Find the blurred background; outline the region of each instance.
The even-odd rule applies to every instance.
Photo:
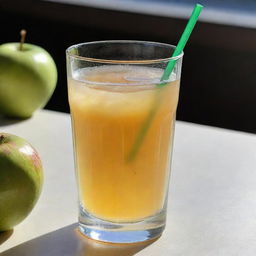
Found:
[[[198,23],[186,47],[184,57],[180,96],[177,119],[202,124],[249,132],[256,133],[256,0],[204,0],[200,1],[205,7]],[[53,0],[49,1],[31,0],[0,0],[0,14],[1,32],[0,43],[20,41],[19,31],[24,27],[28,32],[26,42],[38,45],[44,48],[53,56],[58,68],[58,85],[46,108],[57,111],[69,112],[67,97],[65,50],[70,45],[82,42],[113,39],[131,39],[155,41],[176,44],[179,39],[196,1],[188,0]]]

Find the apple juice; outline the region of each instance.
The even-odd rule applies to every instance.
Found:
[[[78,69],[68,81],[69,87],[69,101],[72,117],[77,176],[80,201],[84,210],[98,218],[114,222],[135,222],[160,212],[164,205],[167,191],[174,124],[179,90],[179,80],[172,79],[164,86],[160,87],[156,86],[163,72],[161,69],[136,66],[134,67],[117,65]],[[142,126],[154,106],[157,108],[141,144],[134,158],[129,160],[129,156]],[[155,105],[157,98],[159,102]]]

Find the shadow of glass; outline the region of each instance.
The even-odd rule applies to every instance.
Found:
[[[135,254],[151,244],[157,240],[157,239],[152,240],[145,242],[130,244],[111,244],[98,242],[81,235],[77,229],[77,224],[73,224],[66,227],[47,234],[31,240],[27,242],[12,248],[4,252],[2,252],[1,256],[27,256],[25,255],[47,256],[51,255],[58,256],[119,256],[131,256]]]
[[[29,118],[24,119],[12,118],[8,118],[1,115],[0,116],[0,127],[2,126],[6,126],[14,124],[27,120]]]
[[[7,240],[8,240],[13,233],[13,228],[12,230],[4,231],[5,232],[0,232],[0,246],[2,244]]]

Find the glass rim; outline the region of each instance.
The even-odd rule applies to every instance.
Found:
[[[97,44],[110,43],[108,44],[115,43],[124,43],[129,44],[133,43],[148,44],[153,44],[161,46],[167,46],[171,48],[176,48],[176,46],[171,44],[164,43],[151,41],[135,40],[103,40],[101,41],[93,41],[76,44],[69,46],[66,50],[66,54],[67,56],[72,58],[89,62],[105,63],[120,64],[146,64],[157,63],[168,62],[172,60],[176,60],[181,59],[184,54],[183,50],[178,56],[165,58],[157,59],[136,60],[116,60],[104,59],[87,57],[81,56],[76,54],[70,53],[71,50],[80,46],[84,46],[88,45]]]

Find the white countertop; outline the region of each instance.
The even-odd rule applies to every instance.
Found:
[[[152,243],[142,243],[135,245],[111,245],[94,242],[79,235],[76,230],[77,210],[76,190],[74,174],[70,119],[69,115],[45,110],[36,113],[33,118],[19,122],[8,122],[0,119],[0,131],[11,133],[21,136],[31,142],[39,152],[43,162],[45,174],[45,181],[42,194],[36,206],[30,215],[10,233],[0,233],[0,256],[130,256],[135,254],[139,256],[221,256],[254,256],[256,249],[256,135],[181,122],[177,122],[176,126],[172,173],[171,177],[167,227],[162,236],[156,241]]]

